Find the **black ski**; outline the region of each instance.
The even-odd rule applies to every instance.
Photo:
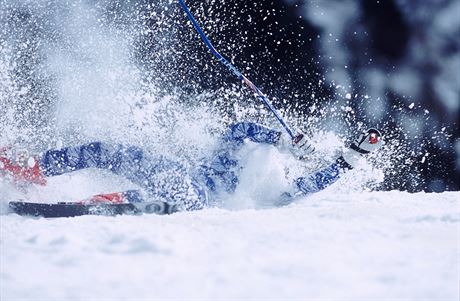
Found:
[[[42,203],[36,203],[20,201],[13,201],[8,203],[13,212],[20,215],[29,216],[33,216],[49,218],[68,217],[72,217],[86,215],[99,215],[112,216],[126,214],[130,214],[131,215],[145,213],[162,215],[177,212],[177,207],[161,201],[141,203],[133,203],[111,204],[105,203],[97,204],[65,203],[66,202],[52,204]]]

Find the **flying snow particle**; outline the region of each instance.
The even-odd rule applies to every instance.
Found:
[[[351,93],[347,93],[345,96],[346,99],[351,99],[352,98]]]
[[[425,153],[420,162],[423,163],[424,163],[429,155],[429,153]]]

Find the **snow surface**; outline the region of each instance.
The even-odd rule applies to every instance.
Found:
[[[460,192],[446,192],[438,194],[391,192],[368,192],[343,194],[325,191],[286,207],[260,210],[249,209],[234,211],[217,208],[164,216],[151,215],[110,217],[90,216],[60,219],[26,218],[11,214],[0,215],[1,227],[1,300],[60,300],[64,299],[79,300],[129,300],[138,299],[161,300],[172,298],[179,300],[204,299],[209,300],[258,298],[262,300],[315,299],[328,300],[459,300],[459,258]]]

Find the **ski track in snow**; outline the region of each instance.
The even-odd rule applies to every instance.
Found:
[[[438,194],[391,192],[369,192],[342,194],[325,191],[283,208],[233,211],[215,208],[196,212],[179,213],[169,216],[146,215],[109,217],[89,216],[61,219],[26,218],[11,214],[1,215],[1,300],[16,300],[20,298],[31,300],[97,300],[101,298],[128,300],[136,298],[189,300],[193,298],[213,300],[221,298],[255,298],[275,300],[322,298],[333,298],[337,300],[373,300],[387,298],[437,300],[457,300],[459,292],[459,227],[460,223],[459,192],[446,192]]]

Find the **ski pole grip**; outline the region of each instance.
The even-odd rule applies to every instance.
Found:
[[[304,137],[304,134],[300,133],[298,133],[293,139],[293,143],[296,144],[300,142]]]

